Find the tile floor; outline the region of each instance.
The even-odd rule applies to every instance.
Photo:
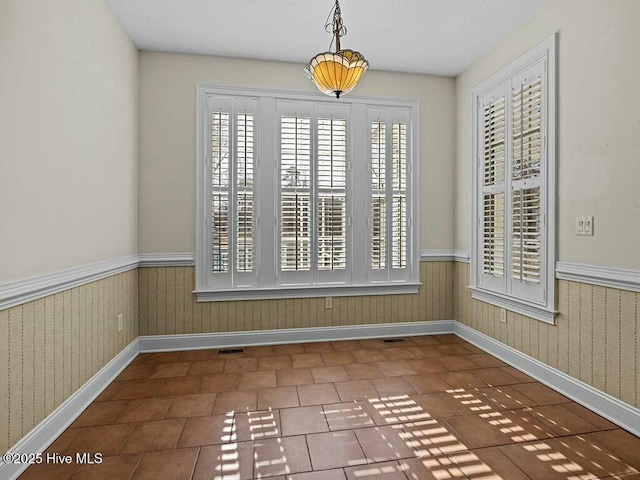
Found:
[[[26,470],[21,479],[89,480],[94,479],[156,479],[233,480],[267,478],[276,480],[415,479],[539,480],[640,479],[640,440],[520,372],[453,335],[406,338],[403,342],[389,343],[373,340],[296,344],[245,348],[245,353],[220,355],[216,349],[139,355],[47,450],[61,454],[102,452],[105,461],[97,465],[35,465]]]

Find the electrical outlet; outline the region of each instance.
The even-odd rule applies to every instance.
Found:
[[[332,309],[332,297],[325,297],[325,308],[328,309]]]
[[[500,313],[500,319],[501,323],[507,323],[507,312],[505,308],[501,308]]]
[[[118,314],[117,319],[118,332],[122,331],[124,327],[123,322],[123,314],[121,313],[122,314]]]

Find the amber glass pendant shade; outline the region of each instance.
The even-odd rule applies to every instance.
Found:
[[[346,35],[346,29],[343,25],[338,0],[332,10],[333,16],[333,23],[326,23],[325,28],[332,26],[336,47],[336,52],[326,52],[320,53],[313,57],[305,68],[305,73],[315,84],[320,91],[328,95],[335,95],[337,99],[342,95],[349,93],[358,83],[368,68],[369,63],[361,53],[347,49],[340,49],[340,37]]]

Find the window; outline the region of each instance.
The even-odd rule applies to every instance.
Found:
[[[554,322],[555,206],[555,36],[473,89],[473,204],[472,293],[473,297],[549,323]]]
[[[417,140],[414,135],[418,111],[417,102],[356,98],[327,102],[324,96],[249,91],[199,86],[198,121],[198,190],[196,237],[196,293],[199,301],[263,298],[417,293],[419,270],[417,246],[417,226],[413,221],[417,216]]]

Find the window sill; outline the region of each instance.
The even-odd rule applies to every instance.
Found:
[[[550,310],[545,306],[540,305],[524,301],[524,300],[499,294],[478,288],[470,287],[472,294],[472,298],[478,300],[518,313],[549,324],[555,325],[555,310]]]
[[[213,290],[197,290],[193,291],[197,298],[197,302],[273,299],[330,297],[380,295],[403,294],[417,294],[420,283],[403,283],[356,285],[330,285],[295,287],[289,286],[269,288],[256,288]]]

